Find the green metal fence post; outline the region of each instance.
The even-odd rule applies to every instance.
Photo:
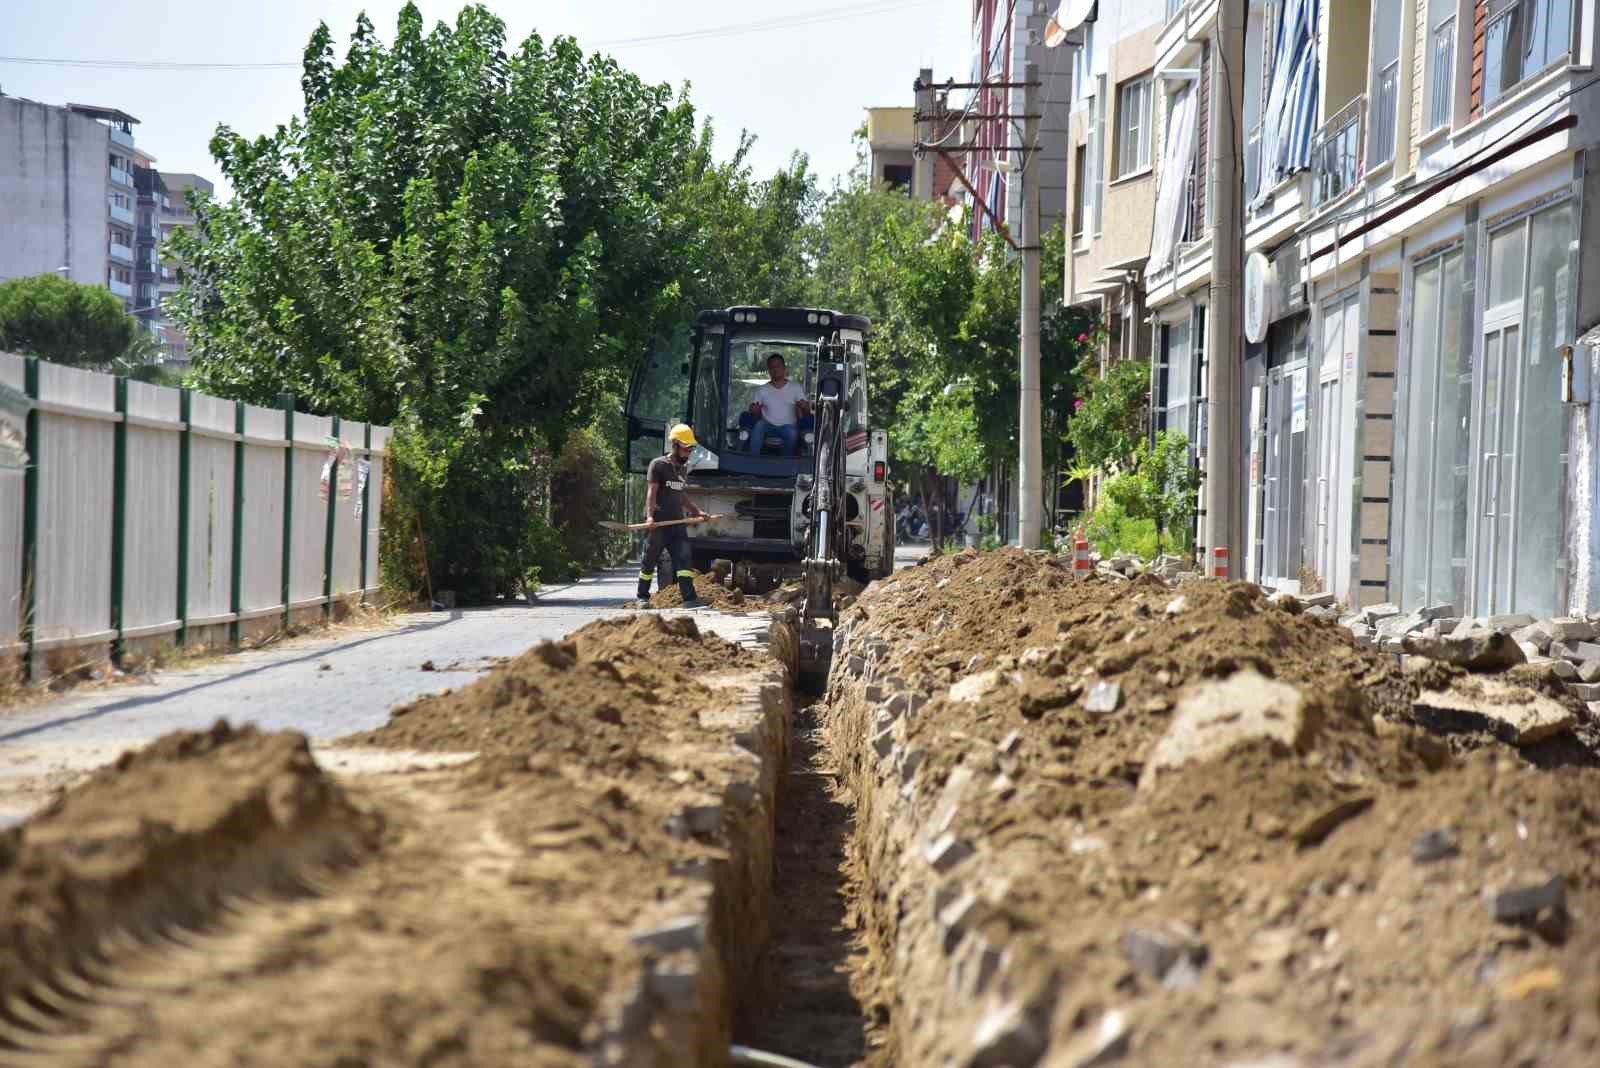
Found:
[[[361,498],[360,521],[360,571],[359,575],[360,603],[366,605],[368,557],[368,546],[370,519],[368,511],[370,502],[369,489],[371,473],[372,426],[369,420],[365,425],[365,432],[363,446],[363,459],[367,466],[367,477],[362,482],[360,490]],[[358,474],[360,470],[359,464],[357,470]]]
[[[339,466],[339,452],[336,444],[329,470],[328,493],[326,517],[323,592],[323,613],[325,622],[331,621],[332,615],[336,512],[338,496]],[[341,419],[336,413],[331,419],[332,436],[337,443],[341,430]]]
[[[123,633],[124,626],[127,490],[127,431],[128,379],[119,375],[115,380],[115,410],[117,414],[114,433],[111,557],[111,626],[115,633],[112,645],[113,662],[120,662],[125,652]]]
[[[180,420],[182,427],[179,433],[178,474],[178,521],[176,611],[179,627],[176,640],[179,645],[187,645],[189,547],[191,519],[191,391],[184,387],[180,392]]]
[[[37,404],[40,393],[39,360],[31,357],[25,360],[24,389],[31,403],[25,419],[25,449],[28,459],[24,474],[24,503],[22,541],[22,575],[23,613],[21,621],[20,638],[26,646],[26,673],[31,680],[34,676],[34,652],[38,595],[37,551],[40,497],[41,434]]]
[[[230,609],[233,618],[230,623],[230,643],[237,647],[241,641],[242,619],[243,535],[244,523],[243,519],[246,500],[245,487],[245,449],[246,405],[241,401],[235,401],[235,421],[234,464],[231,554]]]
[[[291,576],[293,529],[294,435],[294,399],[292,394],[285,393],[280,395],[281,405],[284,411],[285,461],[283,496],[283,529],[281,590],[283,603],[282,623],[285,633],[290,628],[291,602]]]

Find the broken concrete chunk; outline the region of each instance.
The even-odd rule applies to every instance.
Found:
[[[1426,606],[1417,610],[1417,614],[1423,619],[1431,622],[1443,620],[1455,614],[1455,606],[1450,604],[1443,603],[1435,605]]]
[[[976,895],[969,891],[962,894],[938,911],[937,920],[944,933],[943,948],[946,954],[953,952],[964,934],[971,928],[979,915],[979,900]]]
[[[1492,918],[1497,922],[1516,922],[1534,919],[1543,909],[1565,910],[1565,882],[1563,874],[1556,874],[1545,878],[1515,881],[1506,886],[1486,891],[1486,902]]]
[[[1553,639],[1546,625],[1538,623],[1519,628],[1512,632],[1510,636],[1521,645],[1530,645],[1537,649],[1537,655],[1543,655],[1550,649]]]
[[[665,954],[687,949],[697,949],[702,945],[704,938],[704,923],[698,916],[684,916],[666,922],[655,927],[630,933],[630,942],[642,949],[652,950]]]
[[[1109,1010],[1102,1016],[1093,1034],[1085,1036],[1059,1055],[1053,1054],[1049,1063],[1053,1067],[1058,1065],[1062,1068],[1100,1068],[1118,1061],[1128,1053],[1131,1037],[1131,1029],[1127,1014],[1120,1010]]]
[[[970,842],[959,838],[952,832],[946,832],[925,846],[923,852],[924,859],[937,872],[943,875],[974,854],[974,849]]]
[[[1596,637],[1597,632],[1594,625],[1586,620],[1569,617],[1561,617],[1546,621],[1542,624],[1550,633],[1552,640],[1564,642],[1589,641]]]
[[[1446,827],[1425,832],[1412,841],[1411,856],[1414,863],[1427,864],[1459,855],[1459,849],[1454,832]]]
[[[1013,729],[999,742],[997,748],[1002,755],[1014,755],[1021,747],[1023,736],[1020,729]]]
[[[1165,607],[1164,611],[1167,616],[1175,616],[1181,614],[1187,606],[1187,599],[1186,595],[1179,595],[1168,602]]]
[[[1550,658],[1544,666],[1549,675],[1559,680],[1569,681],[1582,679],[1581,668],[1564,659]],[[1594,661],[1595,667],[1595,679],[1583,679],[1583,681],[1593,681],[1600,680],[1600,661]]]
[[[657,965],[648,973],[647,984],[650,994],[669,1007],[682,1010],[691,1008],[696,1004],[700,976],[697,965],[691,961]]]
[[[964,1068],[1010,1068],[1036,1064],[1046,1047],[1046,1038],[1021,1005],[1012,1002],[999,1005],[987,1012],[979,1022],[974,1032],[971,1052],[962,1063]]]
[[[975,703],[1006,685],[1008,678],[1002,671],[994,669],[972,675],[955,684],[950,689],[949,694],[950,700]]]
[[[1115,711],[1120,703],[1120,685],[1113,681],[1102,680],[1091,684],[1083,700],[1083,706],[1086,711],[1097,713],[1109,713]]]
[[[1509,744],[1525,746],[1573,729],[1577,723],[1577,714],[1561,702],[1530,689],[1495,677],[1481,677],[1469,679],[1455,679],[1448,690],[1426,690],[1418,694],[1413,707],[1413,716],[1420,725],[1439,731],[1488,731]]]
[[[1400,606],[1390,603],[1385,603],[1377,605],[1370,606],[1364,610],[1365,622],[1370,626],[1374,626],[1381,621],[1401,614]]]
[[[1525,654],[1509,636],[1498,631],[1474,628],[1463,634],[1459,629],[1449,637],[1426,638],[1418,636],[1407,636],[1403,642],[1403,652],[1424,656],[1473,671],[1495,671],[1505,669],[1525,661]]]
[[[892,729],[887,729],[879,732],[873,736],[872,743],[875,753],[881,758],[886,758],[893,752],[895,745],[895,740]]]
[[[1600,682],[1569,682],[1566,686],[1567,691],[1580,700],[1586,702],[1600,701]]]
[[[907,785],[911,782],[920,766],[925,754],[921,747],[903,750],[900,762],[899,773],[902,785]]]
[[[692,834],[713,834],[722,826],[723,810],[722,805],[713,803],[686,807],[681,813],[687,827]]]
[[[1318,727],[1318,718],[1307,706],[1296,687],[1270,680],[1247,668],[1223,680],[1204,682],[1188,690],[1178,701],[1171,726],[1149,753],[1139,789],[1151,789],[1161,773],[1191,764],[1216,760],[1240,745],[1267,738],[1293,750],[1304,750]]]
[[[1204,962],[1208,953],[1205,946],[1175,932],[1151,928],[1131,928],[1124,932],[1119,942],[1123,955],[1136,971],[1159,982],[1164,982],[1181,962],[1188,962],[1195,973]]]
[[[1485,620],[1485,624],[1489,629],[1505,633],[1533,624],[1536,620],[1532,615],[1525,613],[1513,613],[1507,614],[1491,615]]]
[[[1576,665],[1575,671],[1578,679],[1587,683],[1600,682],[1600,658],[1586,659]]]
[[[1373,804],[1373,798],[1369,795],[1359,795],[1340,799],[1317,810],[1300,822],[1291,833],[1298,846],[1306,847],[1319,844],[1341,824],[1360,814]]]

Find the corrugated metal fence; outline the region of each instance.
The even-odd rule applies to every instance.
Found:
[[[172,634],[182,643],[193,628],[227,625],[235,641],[244,622],[320,606],[330,614],[335,598],[376,588],[383,466],[390,428],[297,413],[288,399],[281,408],[263,408],[0,353],[0,657]]]

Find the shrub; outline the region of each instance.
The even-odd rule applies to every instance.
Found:
[[[612,517],[616,500],[621,492],[623,481],[618,458],[593,427],[571,431],[556,461],[551,480],[552,515],[567,556],[582,568],[605,567],[617,559],[626,539],[599,527],[599,521]]]

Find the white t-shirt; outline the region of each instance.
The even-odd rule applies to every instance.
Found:
[[[769,382],[758,388],[753,399],[762,406],[761,415],[771,426],[786,426],[795,424],[797,420],[796,404],[805,399],[805,392],[802,386],[793,380],[786,380],[782,387],[778,387]]]

